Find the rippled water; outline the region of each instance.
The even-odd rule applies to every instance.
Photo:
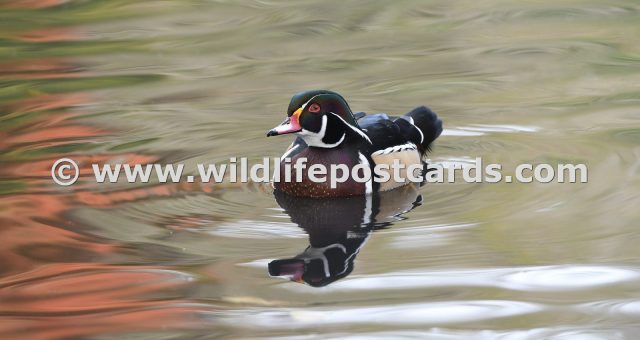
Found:
[[[640,233],[638,229],[640,180],[640,7],[636,1],[508,1],[297,2],[13,0],[0,2],[0,259],[0,338],[132,337],[167,338],[204,337],[241,338],[282,337],[321,338],[378,337],[535,339],[539,338],[586,339],[637,338],[640,334]],[[356,111],[403,113],[423,103],[437,111],[447,127],[431,153],[434,163],[463,162],[479,157],[511,169],[520,163],[586,163],[589,167],[589,184],[429,184],[376,198],[376,223],[362,225],[362,200],[316,203],[275,198],[266,184],[93,184],[85,174],[72,188],[55,186],[48,175],[53,161],[64,156],[76,158],[85,172],[92,162],[171,163],[221,162],[232,156],[257,158],[279,156],[291,140],[285,137],[266,140],[263,133],[281,120],[293,92],[323,87],[342,93]]]

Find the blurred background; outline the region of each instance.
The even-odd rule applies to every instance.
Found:
[[[557,338],[596,339],[635,338],[640,335],[640,233],[638,229],[640,181],[640,4],[636,1],[315,1],[125,1],[3,0],[0,9],[0,338],[25,338],[288,338],[411,337],[440,339],[493,338]],[[430,106],[444,120],[445,132],[436,142],[430,159],[438,164],[465,163],[479,157],[510,169],[521,163],[586,163],[589,168],[589,184],[507,184],[428,184],[420,190],[423,204],[395,220],[392,226],[373,232],[360,249],[349,276],[321,288],[268,276],[267,262],[296,255],[308,247],[308,235],[277,203],[267,184],[95,184],[88,175],[89,163],[127,162],[132,164],[222,162],[232,157],[279,157],[291,140],[287,137],[265,139],[265,131],[283,120],[291,94],[314,87],[335,90],[346,97],[354,111],[404,113],[421,104]],[[63,156],[78,160],[84,175],[71,187],[56,186],[49,176],[52,163]]]

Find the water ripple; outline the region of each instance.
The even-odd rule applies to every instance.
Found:
[[[313,326],[324,326],[368,324],[373,325],[422,325],[480,321],[535,313],[544,310],[543,306],[538,304],[515,301],[499,300],[478,300],[474,301],[455,301],[423,303],[400,304],[392,306],[384,306],[353,308],[327,309],[312,308],[300,309],[266,310],[258,310],[250,312],[238,311],[236,316],[220,316],[223,321],[228,324],[243,322],[252,327],[277,328],[297,328]]]
[[[639,97],[638,4],[631,1],[452,2],[443,0],[353,3],[330,1],[128,1],[0,0],[0,219],[3,246],[0,250],[0,338],[53,338],[156,337],[193,338],[258,336],[501,339],[587,339],[638,338],[640,276],[638,239]],[[429,184],[422,188],[423,204],[371,237],[358,256],[351,276],[319,289],[268,278],[265,259],[291,255],[307,246],[305,233],[279,210],[270,189],[254,184],[189,185],[185,184],[94,185],[85,171],[90,163],[218,162],[233,156],[279,156],[291,141],[287,138],[265,141],[264,132],[282,120],[292,93],[311,88],[330,88],[343,94],[354,110],[398,114],[426,103],[442,117],[446,128],[429,157],[446,165],[469,164],[477,157],[509,167],[517,163],[584,163],[589,165],[589,184]],[[65,156],[79,160],[83,173],[78,184],[64,189],[52,185],[48,171],[54,160]]]
[[[460,287],[472,286],[477,287],[494,287],[520,291],[539,291],[558,292],[589,289],[593,289],[602,286],[609,286],[631,281],[640,282],[640,271],[629,268],[577,265],[573,266],[566,265],[562,266],[528,267],[459,270],[451,271],[435,271],[403,273],[393,273],[371,277],[353,277],[335,284],[333,289],[344,290],[379,290],[412,289],[455,286]]]

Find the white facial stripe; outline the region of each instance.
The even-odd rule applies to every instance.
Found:
[[[366,191],[364,192],[368,195],[372,193],[372,182],[373,178],[370,178],[365,184]],[[370,164],[367,158],[360,152],[359,153],[359,163],[361,164],[365,164],[370,167]],[[369,203],[371,202],[366,202]],[[369,215],[370,217],[370,212]]]
[[[355,127],[348,123],[341,117],[337,114],[332,112],[329,113],[333,114],[336,117],[340,119],[343,123],[357,133],[371,144],[373,144],[372,143],[368,136],[361,130]]]
[[[316,133],[309,131],[305,129],[298,133],[304,140],[309,146],[319,147],[326,148],[332,148],[336,147],[341,144],[344,140],[347,134],[343,134],[341,138],[336,143],[332,144],[328,144],[323,142],[322,140],[324,137],[326,131],[327,123],[328,119],[326,115],[322,115],[322,125],[320,131]]]
[[[311,98],[300,107],[303,111],[309,103],[318,96],[321,94],[317,94],[319,95],[316,95]]]

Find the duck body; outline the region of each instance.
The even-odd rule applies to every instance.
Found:
[[[332,181],[331,165],[343,165],[351,171],[357,166],[369,168],[373,174],[375,165],[399,163],[403,165],[405,170],[400,176],[406,180],[406,168],[411,165],[422,165],[422,161],[431,144],[442,133],[442,122],[433,111],[423,105],[400,117],[391,117],[383,113],[368,115],[363,112],[353,114],[343,97],[334,92],[323,90],[300,92],[293,97],[289,106],[287,119],[280,125],[268,132],[267,136],[295,133],[297,137],[281,158],[280,169],[280,180],[274,182],[274,189],[295,196],[324,198],[328,197],[340,197],[370,194],[374,192],[390,190],[411,183],[407,181],[395,181],[392,175],[389,181],[378,182],[372,179],[365,182],[357,181],[353,178],[356,173],[360,179],[365,174],[360,169],[351,173],[345,181]],[[312,181],[308,174],[310,168],[315,164],[323,165],[327,170],[324,181]],[[299,159],[306,160],[306,167],[299,170],[293,166]],[[289,180],[282,180],[286,173],[290,174]],[[343,172],[337,171],[338,177]]]

